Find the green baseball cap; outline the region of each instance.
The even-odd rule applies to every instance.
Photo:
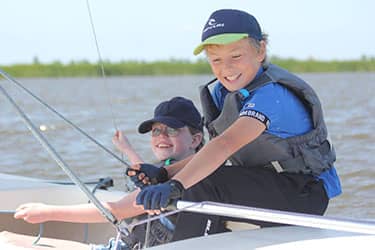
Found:
[[[262,34],[260,26],[255,17],[246,12],[240,10],[228,9],[221,9],[223,10],[218,10],[212,13],[207,22],[202,32],[201,42],[193,51],[194,55],[197,55],[203,51],[205,45],[213,44],[222,45],[229,44],[237,41],[247,37],[251,37],[258,40],[262,40]]]

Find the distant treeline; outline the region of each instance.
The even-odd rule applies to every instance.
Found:
[[[108,76],[152,75],[183,75],[206,74],[211,74],[210,68],[206,60],[200,60],[193,62],[186,60],[180,60],[173,59],[166,61],[156,61],[152,62],[136,61],[124,61],[115,63],[107,61],[103,62],[105,73]],[[40,63],[36,57],[32,64],[18,64],[7,66],[0,66],[5,71],[15,77],[96,77],[102,75],[101,66],[97,63],[92,63],[85,61],[72,62],[64,64],[58,61],[46,64]],[[375,72],[375,57],[363,57],[359,60],[337,61],[321,61],[312,59],[308,60],[284,59],[276,57],[272,57],[270,61],[293,72],[299,73],[308,72],[355,72],[359,71],[368,72]]]

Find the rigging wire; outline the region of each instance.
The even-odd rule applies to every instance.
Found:
[[[100,67],[101,73],[103,79],[105,84],[104,84],[108,99],[108,100],[110,107],[111,115],[114,127],[117,131],[117,125],[115,117],[113,105],[111,95],[109,89],[107,80],[104,68],[104,63],[102,58],[98,40],[97,38],[96,31],[90,6],[89,0],[86,0],[86,5],[89,17],[92,32],[98,57],[98,63]]]
[[[104,85],[106,92],[106,94],[110,108],[113,125],[116,131],[118,131],[118,127],[116,122],[112,99],[111,92],[108,83],[104,68],[104,63],[102,57],[100,48],[96,33],[96,29],[94,23],[93,17],[90,5],[89,0],[86,0],[86,5],[91,27],[92,32],[98,57],[98,63],[100,67],[101,71],[101,74],[104,81]],[[126,191],[131,191],[132,189],[133,188],[129,187],[130,178],[125,175],[126,180],[125,183]],[[120,153],[122,161],[124,161],[124,156],[122,152]],[[127,166],[129,167],[128,163]]]

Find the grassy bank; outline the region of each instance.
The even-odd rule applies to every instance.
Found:
[[[143,61],[126,61],[113,63],[108,61],[104,62],[104,68],[107,76],[151,75],[182,75],[207,74],[211,73],[209,65],[204,59],[196,62],[192,62],[185,60],[170,60],[168,61],[142,62]],[[64,64],[60,62],[55,62],[47,64],[39,63],[37,59],[31,64],[19,64],[4,66],[0,66],[4,70],[15,77],[95,77],[101,75],[100,67],[95,63],[90,63],[86,61],[74,62]],[[375,58],[363,58],[359,60],[343,61],[329,61],[307,60],[303,61],[294,59],[284,59],[273,57],[270,61],[293,72],[299,73],[306,72],[375,72]]]

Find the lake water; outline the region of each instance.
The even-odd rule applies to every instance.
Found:
[[[146,161],[154,161],[149,145],[149,135],[139,135],[136,130],[139,123],[152,117],[153,109],[160,101],[179,95],[190,98],[200,107],[197,87],[213,77],[205,74],[204,76],[124,77],[100,79],[96,78],[28,79],[17,79],[26,87],[106,147],[115,152],[111,139],[116,128],[123,130],[133,145]],[[315,74],[299,74],[312,85],[320,97],[323,104],[327,126],[337,154],[336,166],[342,181],[343,194],[331,201],[327,214],[342,217],[346,216],[356,218],[375,218],[375,171],[374,167],[375,153],[375,136],[373,132],[375,128],[375,120],[373,116],[375,112],[375,73],[313,73]],[[72,169],[81,179],[88,180],[109,176],[114,178],[116,189],[122,189],[126,186],[123,177],[124,167],[118,161],[78,133],[73,129],[11,83],[2,79],[0,83],[16,101],[37,127],[46,128],[43,133],[55,149]],[[4,96],[0,95],[0,172],[49,179],[68,180],[67,176],[35,139]]]

